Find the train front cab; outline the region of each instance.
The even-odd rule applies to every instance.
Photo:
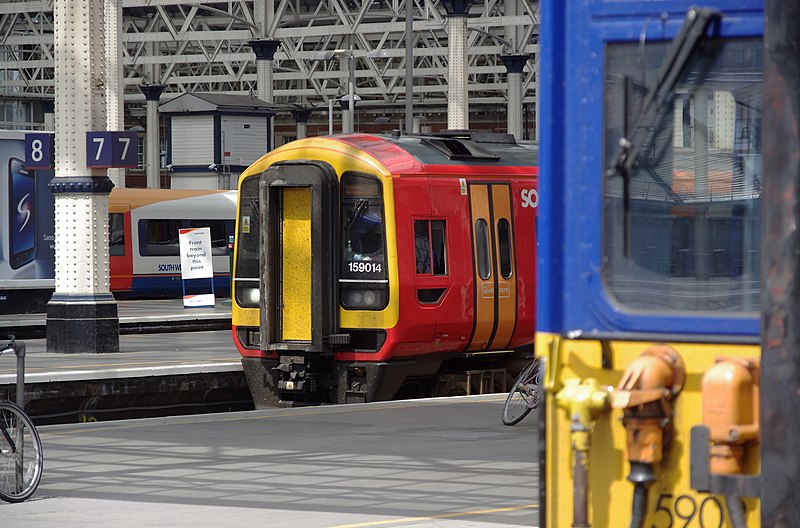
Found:
[[[406,381],[432,378],[447,360],[475,351],[512,349],[532,343],[534,249],[530,245],[520,248],[515,245],[515,226],[533,224],[536,204],[534,166],[518,167],[497,158],[477,168],[467,163],[446,163],[448,158],[428,147],[401,146],[382,137],[356,135],[339,138],[311,138],[293,143],[267,155],[245,172],[241,178],[235,259],[234,336],[253,397],[258,406],[319,398],[342,403],[391,399]],[[406,148],[441,164],[423,166]],[[430,387],[427,381],[414,384],[418,396],[426,395]],[[474,240],[473,223],[484,228]]]
[[[396,316],[388,307],[389,281],[387,261],[391,256],[386,239],[382,176],[362,160],[345,158],[330,164],[310,149],[288,149],[266,156],[243,174],[240,183],[239,210],[235,257],[234,340],[243,356],[243,365],[254,400],[258,406],[276,405],[280,401],[300,401],[339,400],[338,394],[323,394],[337,388],[333,354],[335,348],[359,346],[374,350],[380,349],[385,332],[379,329],[392,326]],[[369,277],[358,281],[337,276],[343,251],[340,245],[340,185],[347,215],[343,220],[346,233],[362,227],[365,231],[344,249],[352,259],[356,254],[361,265],[358,270]],[[340,333],[340,297],[352,309],[367,309],[374,331]]]
[[[759,248],[763,19],[759,2],[717,2],[720,14],[698,10],[688,17],[686,2],[659,2],[656,13],[643,2],[590,2],[553,0],[542,4],[542,203],[539,213],[539,272],[536,350],[546,363],[542,449],[542,526],[659,527],[759,526],[760,501],[753,480],[759,472]],[[699,18],[709,15],[698,29],[699,41],[681,30],[686,20]]]

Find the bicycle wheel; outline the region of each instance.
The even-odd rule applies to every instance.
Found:
[[[503,423],[510,426],[518,423],[528,415],[530,411],[538,406],[541,396],[541,370],[539,361],[535,359],[518,375],[509,393],[503,409],[502,418]]]
[[[20,407],[10,402],[4,401],[0,403],[0,499],[14,503],[21,502],[29,498],[35,491],[39,484],[42,475],[43,463],[43,453],[40,438],[31,420]]]

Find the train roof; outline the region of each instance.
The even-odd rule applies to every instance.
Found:
[[[192,208],[200,208],[220,204],[219,200],[226,198],[228,203],[235,204],[236,191],[212,190],[153,189],[126,188],[112,190],[109,197],[109,208],[114,210],[121,209],[133,209],[158,203],[173,201],[173,207],[183,203]],[[190,197],[189,201],[179,202]]]
[[[300,159],[317,159],[336,164],[346,159],[352,160],[359,159],[364,163],[364,167],[380,165],[385,172],[396,177],[421,174],[462,177],[466,175],[491,177],[502,176],[536,177],[538,173],[538,145],[533,143],[517,143],[511,135],[479,133],[472,131],[449,131],[434,135],[367,134],[363,133],[310,137],[290,142],[266,154],[243,172],[241,176],[246,177],[263,171],[273,163],[281,160]]]
[[[538,145],[533,143],[517,143],[512,135],[471,131],[445,131],[434,135],[401,135],[396,133],[387,135],[378,135],[356,134],[335,137],[339,140],[352,143],[368,151],[384,164],[393,156],[399,156],[398,152],[390,152],[378,145],[375,141],[389,143],[395,145],[404,151],[421,165],[425,166],[436,165],[450,165],[454,166],[467,165],[532,167],[538,165]]]

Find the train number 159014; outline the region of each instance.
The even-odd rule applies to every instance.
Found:
[[[382,272],[382,267],[381,263],[375,262],[348,262],[348,270],[353,273],[378,273]]]

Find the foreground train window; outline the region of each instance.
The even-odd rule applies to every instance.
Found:
[[[636,127],[645,93],[655,85],[657,73],[666,54],[668,44],[648,42],[643,54],[638,43],[610,43],[606,50],[605,109],[605,167],[612,168],[620,150],[619,141],[622,136],[638,141],[636,162],[628,180],[628,196],[626,201],[623,178],[618,171],[606,170],[604,198],[603,274],[609,291],[619,304],[634,310],[714,312],[756,312],[759,306],[759,225],[761,193],[762,45],[760,39],[711,40],[702,41],[665,104],[650,116],[646,127]]]

